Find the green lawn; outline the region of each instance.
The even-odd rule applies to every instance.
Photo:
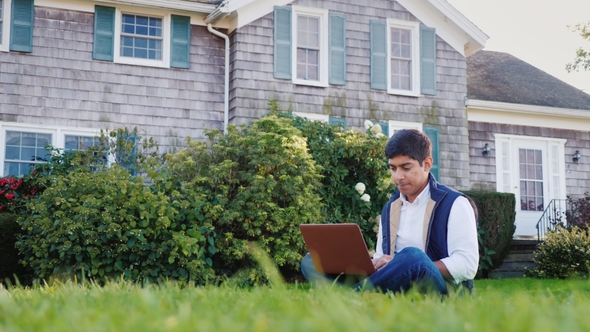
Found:
[[[285,287],[242,289],[227,287],[182,288],[172,284],[144,288],[128,283],[113,283],[103,287],[81,286],[66,284],[29,289],[15,288],[0,290],[0,331],[311,331],[548,331],[590,331],[590,281],[533,280],[529,279],[477,280],[475,296],[453,297],[442,300],[438,297],[425,297],[413,293],[397,296],[368,293],[357,293],[340,289],[310,289],[303,285],[289,285]]]

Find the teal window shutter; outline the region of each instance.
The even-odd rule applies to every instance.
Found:
[[[329,84],[336,85],[346,85],[346,25],[345,16],[340,14],[330,13],[329,18]]]
[[[113,61],[114,57],[115,8],[95,5],[95,12],[93,54],[93,59],[98,60]]]
[[[387,40],[386,25],[385,21],[370,20],[370,88],[378,90],[387,90]]]
[[[10,43],[9,47],[11,51],[32,53],[33,44],[34,13],[34,0],[13,0],[12,3],[11,16]]]
[[[338,125],[345,129],[346,129],[347,125],[346,123],[346,119],[344,118],[337,118],[329,117],[329,124],[334,125]]]
[[[381,126],[382,132],[385,136],[389,137],[389,129],[388,122],[372,122],[375,124],[379,124]]]
[[[176,68],[190,68],[190,17],[173,15],[171,17],[171,59],[170,66]]]
[[[428,136],[432,144],[432,151],[433,165],[430,171],[435,178],[435,179],[439,180],[440,159],[439,156],[439,132],[438,128],[430,127],[424,127],[423,129],[424,133]]]
[[[274,6],[274,77],[278,79],[292,79],[291,59],[292,55],[291,50],[292,38],[291,33],[291,18],[292,12],[291,7]]]
[[[434,28],[429,28],[424,26],[420,26],[420,76],[421,94],[436,95],[436,33]]]

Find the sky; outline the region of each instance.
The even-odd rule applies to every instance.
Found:
[[[576,24],[590,21],[590,0],[446,0],[464,15],[489,37],[484,48],[485,50],[506,52],[585,92],[590,94],[590,71],[584,71],[568,73],[565,69],[565,65],[574,60],[576,49],[580,47],[590,50],[590,41],[584,40],[578,33],[570,31]]]

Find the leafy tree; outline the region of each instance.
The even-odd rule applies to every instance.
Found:
[[[566,69],[568,72],[577,71],[581,69],[586,70],[584,71],[590,70],[590,50],[585,49],[581,47],[576,50],[576,56],[573,62],[566,64]],[[590,41],[590,22],[585,23],[581,23],[574,26],[572,30],[574,32],[578,32],[581,37],[585,40]]]

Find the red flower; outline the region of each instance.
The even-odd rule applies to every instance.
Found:
[[[8,193],[10,194],[6,194],[5,196],[8,200],[12,200],[15,196],[14,194]]]

